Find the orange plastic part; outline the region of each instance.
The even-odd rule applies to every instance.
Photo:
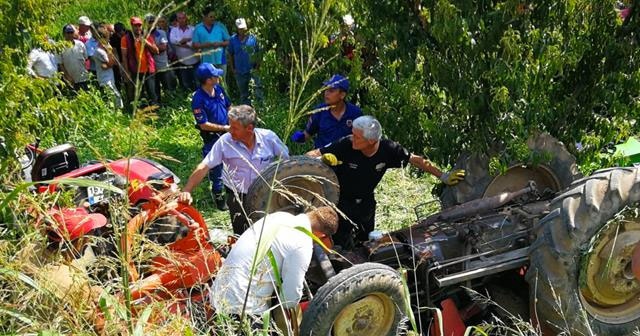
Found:
[[[435,314],[434,323],[431,332],[432,335],[443,336],[463,336],[465,333],[466,327],[453,300],[449,298],[444,300],[441,302],[442,312],[442,322],[443,330],[440,330],[438,317]]]

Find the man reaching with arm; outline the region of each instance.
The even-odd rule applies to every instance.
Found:
[[[381,138],[382,132],[380,123],[371,116],[363,116],[354,120],[352,134],[321,148],[308,152],[307,155],[314,157],[322,157],[323,162],[333,167],[339,180],[340,192],[338,207],[349,219],[341,218],[337,233],[333,237],[336,244],[341,246],[345,249],[352,249],[355,243],[352,234],[354,227],[352,222],[356,225],[355,232],[355,241],[360,242],[368,240],[368,234],[375,229],[375,215],[376,203],[374,195],[374,191],[387,169],[404,167],[409,163],[435,176],[448,185],[454,185],[464,179],[465,170],[457,170],[447,173],[443,173],[429,161],[420,156],[413,154],[396,142]]]
[[[250,106],[246,105],[232,106],[228,113],[229,126],[226,131],[213,145],[210,151],[192,173],[179,197],[180,202],[192,203],[191,191],[208,175],[209,170],[223,163],[227,174],[223,174],[223,181],[226,191],[226,201],[230,212],[234,233],[241,234],[249,225],[249,221],[243,210],[243,202],[250,186],[259,175],[262,170],[275,160],[289,158],[288,149],[274,132],[269,130],[255,127],[256,119],[255,110]]]

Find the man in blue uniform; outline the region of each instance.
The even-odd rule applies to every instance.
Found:
[[[352,122],[363,114],[358,106],[345,101],[346,96],[349,90],[349,82],[347,78],[337,73],[327,81],[323,83],[326,88],[324,91],[324,103],[315,108],[316,113],[312,114],[308,121],[304,131],[297,131],[291,136],[291,140],[295,142],[302,143],[315,136],[314,143],[314,148],[321,148],[343,137],[351,134]]]
[[[200,134],[203,140],[202,155],[204,159],[207,155],[220,136],[229,130],[228,111],[231,103],[224,90],[219,84],[219,79],[224,72],[209,63],[203,63],[197,67],[196,73],[201,85],[196,91],[192,99],[192,108],[196,123],[196,128],[200,129]],[[209,170],[209,179],[211,182],[211,188],[212,196],[219,210],[226,210],[227,206],[225,200],[223,191],[224,187],[222,179],[222,163]]]

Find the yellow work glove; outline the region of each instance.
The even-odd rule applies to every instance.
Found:
[[[465,170],[461,169],[457,169],[452,171],[445,173],[440,176],[440,180],[447,185],[452,186],[453,186],[464,180],[465,176]]]
[[[337,157],[334,154],[330,153],[324,153],[326,154],[322,154],[321,158],[322,162],[329,166],[336,166],[342,164],[342,161],[339,161]]]

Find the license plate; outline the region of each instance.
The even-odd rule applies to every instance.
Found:
[[[104,198],[104,189],[102,188],[90,186],[88,187],[87,188],[87,198],[90,205],[93,205],[103,200]]]

